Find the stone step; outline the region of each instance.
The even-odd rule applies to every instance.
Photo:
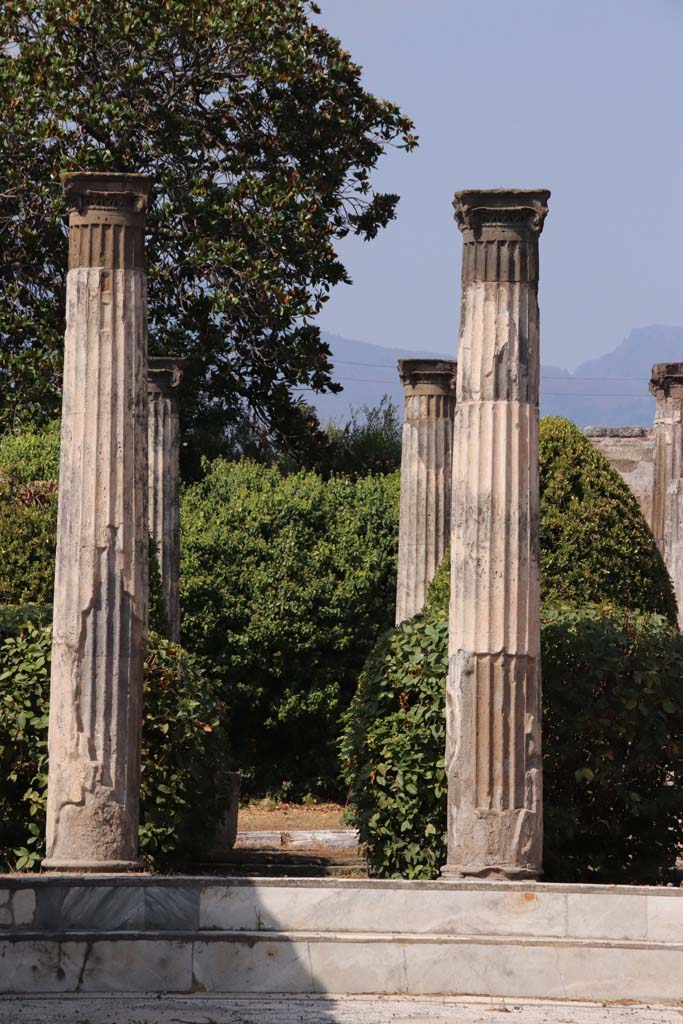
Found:
[[[280,830],[260,831],[250,830],[237,832],[235,847],[240,848],[285,847],[291,848],[322,847],[345,848],[354,848],[358,846],[358,830],[350,828],[331,830]]]
[[[158,878],[141,876],[8,876],[0,881],[0,990],[5,993],[138,992],[405,994],[683,1002],[683,891],[671,888],[611,887],[492,882],[416,882],[355,879]]]

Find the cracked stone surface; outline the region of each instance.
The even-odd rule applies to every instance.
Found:
[[[471,999],[391,997],[286,997],[274,995],[260,998],[206,998],[90,996],[0,999],[0,1024],[111,1024],[411,1024],[415,1022],[422,1024],[683,1024],[683,1007],[646,1005],[628,1006],[563,1002],[544,1002],[515,999]]]
[[[462,297],[453,448],[452,563],[448,677],[446,691],[448,807],[448,856],[444,876],[508,877],[513,879],[538,877],[542,861],[541,723],[539,571],[539,377],[538,240],[547,212],[548,191],[458,191],[454,205],[458,224],[463,234]]]
[[[398,371],[404,390],[404,420],[402,434],[400,513],[396,613],[397,624],[421,611],[425,603],[428,587],[450,542],[451,481],[456,362],[436,359],[399,360]]]
[[[151,184],[146,176],[115,174],[74,174],[65,177],[65,190],[70,209],[69,263],[66,324],[49,734],[49,766],[45,866],[50,870],[124,870],[136,867],[143,667],[147,625],[148,555],[147,494],[147,321],[144,258],[144,211]]]

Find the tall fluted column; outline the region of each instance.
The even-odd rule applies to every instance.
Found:
[[[147,448],[147,324],[144,255],[144,215],[152,181],[144,175],[82,173],[64,176],[64,189],[70,209],[69,269],[68,273],[50,715],[46,869],[62,871],[123,871],[139,867],[137,853],[143,669],[148,597]]]
[[[653,364],[650,385],[650,390],[656,399],[654,430],[655,437],[652,524],[653,533],[673,583],[678,606],[679,626],[683,628],[683,363]]]
[[[180,492],[178,386],[181,380],[184,360],[176,358],[150,357],[148,368],[148,378],[149,530],[155,546],[160,575],[162,596],[169,638],[179,643],[180,635],[179,579],[180,573],[180,533],[179,510]]]
[[[411,359],[398,361],[398,372],[404,388],[405,407],[402,440],[399,543],[396,609],[396,624],[411,617],[423,608],[428,587],[450,542],[450,522],[453,422],[455,403],[455,362],[433,359]]]
[[[462,303],[454,436],[451,600],[447,696],[448,860],[443,874],[518,879],[538,876],[542,861],[542,810],[539,568],[539,465],[538,432],[539,369],[538,240],[546,214],[549,191],[494,190],[456,192],[455,217],[463,235]]]

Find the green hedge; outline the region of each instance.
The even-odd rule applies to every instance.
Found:
[[[683,797],[680,789],[683,746],[683,639],[675,628],[676,608],[671,583],[653,539],[630,490],[584,436],[569,421],[551,418],[541,422],[541,497],[540,520],[543,611],[542,634],[544,750],[545,873],[548,879],[659,882],[671,874],[682,833]],[[445,858],[446,835],[444,686],[447,667],[447,615],[450,567],[447,557],[432,582],[426,612],[383,637],[368,659],[345,721],[340,752],[353,810],[373,873],[390,877],[434,877]],[[620,611],[620,603],[641,611]]]
[[[399,484],[398,475],[365,477],[355,481],[334,477],[326,482],[310,471],[283,476],[278,469],[250,462],[230,463],[218,460],[210,465],[205,479],[186,490],[181,507],[182,537],[181,603],[183,611],[183,642],[210,661],[230,712],[230,750],[243,776],[243,791],[252,794],[274,793],[289,797],[340,796],[336,744],[339,733],[339,717],[351,697],[367,653],[394,616]]]
[[[544,870],[546,880],[560,881],[661,883],[671,879],[683,831],[683,639],[661,615],[626,612],[611,606],[587,606],[579,610],[563,605],[546,607],[542,623],[544,786]],[[406,622],[382,639],[368,660],[346,719],[340,749],[352,807],[351,819],[358,826],[372,874],[383,877],[434,878],[446,857],[446,814],[444,686],[447,667],[447,624],[441,610],[435,609]]]
[[[227,803],[226,774],[227,742],[221,726],[224,709],[212,677],[201,672],[196,660],[178,647],[152,633],[145,670],[145,700],[142,751],[140,853],[151,870],[165,870],[181,867],[209,848]],[[47,738],[51,644],[51,627],[28,623],[0,644],[0,870],[37,869],[44,852],[44,826],[47,773]]]
[[[575,603],[610,601],[622,607],[660,613],[676,624],[676,601],[667,570],[634,496],[622,478],[576,426],[566,419],[551,417],[541,420],[540,439],[541,502],[540,507],[541,579],[543,600]]]
[[[3,436],[0,440],[0,605],[34,603],[44,605],[52,601],[57,513],[57,482],[59,463],[59,423],[54,423],[42,432]]]

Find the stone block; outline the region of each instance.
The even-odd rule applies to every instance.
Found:
[[[155,886],[146,887],[144,891],[144,924],[146,929],[161,930],[196,931],[199,925],[199,911],[200,895],[198,887],[180,886]]]
[[[311,887],[281,886],[239,887],[235,886],[207,887],[202,892],[200,927],[204,929],[357,932],[401,932],[455,934],[537,935],[562,936],[567,933],[565,893],[517,891],[513,888],[478,892],[434,888],[420,891],[419,900],[409,888],[374,888],[370,885],[361,889],[329,886]]]
[[[141,929],[144,925],[144,888],[137,886],[77,885],[64,883],[40,887],[35,925],[41,930],[58,932],[95,930],[100,932]]]
[[[309,941],[309,950],[313,992],[344,992],[350,994],[377,994],[392,993],[401,994],[408,991],[406,965],[414,947],[408,947],[399,941],[374,941],[358,936],[356,941]]]
[[[635,894],[631,896],[614,893],[599,894],[595,893],[579,894],[571,892],[568,896],[568,935],[572,937],[629,940],[645,939],[647,935],[647,913],[646,896]]]
[[[199,929],[244,930],[253,931],[262,927],[257,914],[257,906],[261,904],[267,887],[238,886],[226,884],[227,885],[207,885],[200,892]]]
[[[305,940],[294,942],[280,936],[255,937],[253,934],[219,941],[196,942],[194,946],[193,969],[194,974],[193,985],[195,991],[219,992],[290,993],[315,991],[309,960],[309,943]]]
[[[97,941],[89,945],[89,953],[84,962],[79,985],[79,992],[192,992],[192,946],[190,942],[144,939],[122,939],[111,941]],[[68,950],[76,944],[63,943],[63,949]]]
[[[647,939],[656,942],[683,943],[683,891],[679,890],[666,895],[647,895]]]
[[[29,888],[22,888],[15,891],[12,898],[12,915],[15,928],[27,928],[33,925],[36,908],[36,895],[34,890]]]
[[[0,993],[4,995],[14,994],[63,993],[76,991],[81,969],[87,950],[87,943],[70,943],[63,949],[58,942],[47,940],[35,940],[9,941],[0,941]]]

